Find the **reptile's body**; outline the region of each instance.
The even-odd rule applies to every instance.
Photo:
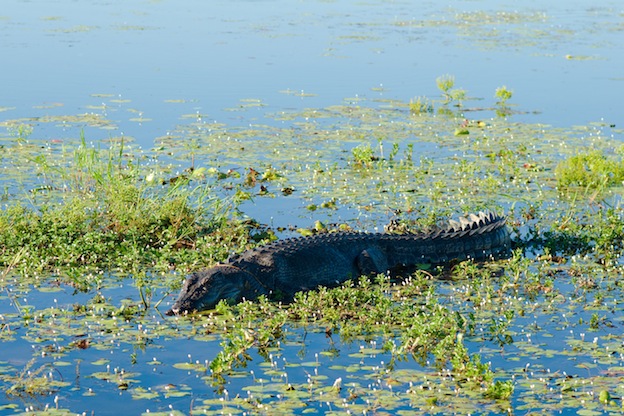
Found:
[[[509,252],[511,244],[504,217],[489,213],[464,217],[424,232],[401,234],[350,232],[338,232],[283,240],[250,250],[215,266],[195,273],[188,277],[177,300],[168,315],[211,309],[222,299],[234,302],[244,299],[254,299],[261,295],[276,293],[291,297],[298,291],[314,289],[319,286],[334,286],[361,275],[382,273],[404,267],[415,267],[420,264],[443,264],[453,260],[475,259],[483,260]]]

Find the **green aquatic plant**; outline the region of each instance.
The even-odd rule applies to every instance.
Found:
[[[71,383],[63,381],[62,377],[58,371],[50,364],[44,364],[35,368],[36,359],[33,358],[26,364],[22,370],[13,375],[6,374],[0,375],[0,379],[10,386],[5,391],[6,396],[29,396],[48,395],[53,394],[63,387],[68,387]]]
[[[613,266],[617,264],[624,251],[624,213],[621,208],[608,208],[583,212],[576,212],[573,217],[567,216],[553,220],[551,229],[544,231],[542,237],[536,240],[554,254],[573,255],[579,254],[590,255],[595,262],[607,266]]]
[[[445,75],[438,77],[436,80],[436,84],[439,90],[441,90],[447,99],[450,99],[450,96],[449,91],[454,87],[455,83],[455,79],[453,76],[449,75]]]
[[[482,363],[479,354],[469,355],[463,341],[463,334],[459,333],[456,337],[452,350],[452,355],[450,359],[453,373],[458,382],[462,382],[488,385],[492,382],[493,374],[488,363]]]
[[[602,190],[607,187],[615,185],[620,186],[624,185],[624,161],[612,157],[608,157],[599,150],[595,150],[577,154],[559,162],[556,168],[555,173],[559,187],[563,189],[573,186],[578,186],[590,189]]]
[[[29,124],[19,123],[20,124],[10,126],[8,129],[9,134],[14,137],[17,143],[21,145],[26,143],[32,134],[34,130],[33,126]]]
[[[409,107],[411,114],[415,115],[419,115],[425,113],[431,113],[434,111],[434,107],[428,98],[424,97],[418,97],[414,99],[410,99]]]
[[[486,392],[484,394],[485,397],[497,400],[505,400],[510,398],[513,394],[515,389],[514,386],[514,382],[511,380],[507,380],[503,381],[499,380],[495,380],[494,383],[490,383],[487,388]]]
[[[512,98],[513,94],[513,91],[509,90],[506,86],[503,86],[496,89],[494,97],[498,99],[497,104],[503,106],[505,106],[508,100]]]
[[[513,97],[513,91],[509,90],[505,85],[496,89],[494,96],[497,99],[495,111],[496,115],[501,118],[507,117],[511,115],[512,111],[507,104],[507,101]]]
[[[466,98],[467,91],[464,89],[453,89],[449,91],[451,101],[455,101],[457,102],[456,106],[461,107],[463,102]]]
[[[19,205],[14,205],[0,212],[0,241],[5,249],[0,257],[6,265],[19,250],[27,250],[27,261],[20,262],[15,268],[23,273],[37,272],[65,266],[78,266],[102,268],[119,267],[126,269],[125,264],[144,264],[146,259],[156,266],[168,268],[168,257],[185,248],[193,249],[200,242],[210,238],[210,234],[223,219],[209,217],[208,206],[193,207],[189,202],[190,195],[172,193],[161,197],[148,196],[130,184],[117,183],[116,187],[109,188],[106,192],[91,199],[79,198],[69,199],[67,204],[48,204],[39,206],[38,211]]]
[[[373,149],[369,144],[365,145],[361,145],[357,146],[352,149],[353,160],[357,166],[369,166],[373,161],[378,160]]]
[[[436,85],[443,95],[445,105],[457,100],[457,106],[461,107],[463,101],[466,97],[466,90],[457,88],[453,88],[455,84],[455,80],[454,76],[448,75],[444,75],[436,78]]]
[[[605,405],[610,403],[611,401],[611,395],[608,390],[601,390],[599,393],[599,399],[600,403],[605,404]]]

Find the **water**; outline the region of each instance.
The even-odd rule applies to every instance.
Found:
[[[36,115],[33,106],[60,102],[64,113],[84,111],[86,105],[99,105],[102,100],[91,94],[112,94],[131,101],[134,108],[153,120],[138,129],[121,114],[119,131],[137,136],[142,145],[149,146],[154,136],[170,130],[181,113],[164,104],[164,100],[183,99],[193,103],[188,106],[220,121],[231,122],[232,114],[224,114],[221,109],[236,105],[241,98],[259,98],[275,110],[305,106],[326,106],[356,95],[406,99],[437,94],[434,79],[446,73],[456,76],[457,85],[482,96],[505,84],[516,92],[513,100],[523,110],[541,112],[533,120],[559,125],[583,124],[603,119],[611,123],[619,123],[618,100],[621,82],[623,32],[618,17],[622,7],[616,2],[552,2],[547,6],[540,2],[508,3],[493,2],[397,3],[248,1],[214,2],[129,1],[119,5],[107,2],[32,1],[26,2],[7,0],[3,5],[0,23],[0,54],[4,58],[1,106],[16,108],[2,115],[4,119]],[[278,93],[287,89],[318,94],[314,99],[299,100]],[[491,19],[493,13],[517,14],[517,18]],[[383,86],[382,94],[371,93],[371,88]],[[586,59],[566,59],[567,55]]]
[[[434,80],[443,74],[454,74],[457,86],[468,90],[467,109],[493,106],[495,88],[505,85],[514,91],[512,120],[570,128],[602,120],[608,125],[622,126],[621,102],[624,60],[624,10],[619,1],[535,1],[521,2],[473,1],[424,2],[226,1],[101,1],[93,2],[4,0],[0,10],[0,124],[12,120],[33,125],[32,138],[46,141],[79,137],[81,129],[95,145],[123,134],[145,149],[152,149],[158,139],[172,132],[191,131],[197,113],[208,123],[222,123],[229,132],[256,124],[304,130],[297,122],[279,120],[274,114],[324,108],[344,103],[382,108],[386,100],[408,101],[417,96],[440,97]],[[17,373],[35,356],[37,367],[55,362],[52,378],[70,383],[45,397],[0,398],[2,412],[9,414],[21,409],[53,407],[56,395],[62,408],[99,414],[186,411],[204,400],[217,400],[204,406],[218,410],[226,394],[207,379],[208,371],[173,366],[190,362],[202,365],[219,354],[221,338],[207,334],[186,335],[189,328],[152,312],[139,324],[101,313],[86,323],[77,323],[62,315],[28,323],[15,316],[12,292],[0,294],[0,317],[8,317],[12,325],[2,329],[4,347],[0,364]],[[398,395],[381,375],[390,357],[373,341],[344,342],[321,331],[307,333],[298,327],[286,327],[287,341],[271,361],[254,351],[248,367],[226,382],[230,397],[254,395],[270,406],[281,406],[284,381],[284,373],[303,395],[310,376],[321,376],[304,400],[317,412],[327,411],[340,400],[322,400],[338,377],[358,386],[339,392],[344,401],[353,395],[389,401]],[[515,321],[513,331],[525,337],[501,352],[495,342],[473,343],[473,348],[508,376],[517,375],[518,391],[536,392],[528,383],[544,385],[544,405],[556,402],[557,377],[547,378],[550,368],[576,375],[594,359],[589,352],[595,334],[598,346],[612,335],[607,327],[588,335],[566,321],[591,320],[592,310],[575,311],[570,298],[550,301],[565,312],[541,314],[538,306],[527,301],[526,309],[533,312]],[[389,213],[344,206],[335,213],[301,214],[316,197],[296,192],[294,198],[256,199],[241,206],[246,214],[272,226],[310,225],[310,219],[324,216],[370,229]],[[25,289],[19,301],[39,312],[54,308],[69,311],[96,298],[96,293],[78,294],[63,286],[54,293]],[[139,304],[138,290],[127,279],[100,292],[118,309],[124,302]],[[396,378],[402,392],[432,370],[409,361],[397,364]],[[47,122],[41,117],[75,115],[96,113],[111,121],[105,128],[89,126],[87,122]],[[336,144],[320,141],[307,147],[330,153],[325,147],[337,147],[327,164],[342,162],[356,141]],[[434,138],[418,141],[420,156],[446,157],[462,150],[443,148]],[[572,344],[584,351],[583,362],[565,361],[542,350],[567,351]],[[202,154],[202,163],[218,165],[235,164],[243,172],[249,165]],[[85,350],[68,345],[82,339],[87,332],[94,343]],[[158,287],[154,299],[165,298],[161,311],[174,299]],[[492,117],[492,111],[467,111],[468,118]],[[117,372],[133,372],[127,391]],[[512,373],[525,361],[536,373]],[[55,338],[54,325],[72,330]],[[249,99],[259,100],[261,107],[246,107]],[[531,334],[530,329],[547,328],[546,334]],[[515,397],[512,405],[523,405],[522,397]],[[375,351],[358,357],[361,348]],[[575,292],[560,282],[561,291]],[[574,344],[584,338],[590,346]],[[620,325],[621,313],[612,319]]]

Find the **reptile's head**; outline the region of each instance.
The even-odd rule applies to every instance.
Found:
[[[245,282],[245,273],[239,269],[235,268],[225,267],[225,265],[218,265],[210,269],[204,270],[191,274],[185,281],[178,298],[170,310],[166,312],[168,316],[205,310],[214,308],[219,301],[223,299],[233,302],[239,301],[242,296],[243,289]]]

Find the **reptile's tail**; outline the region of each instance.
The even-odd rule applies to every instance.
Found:
[[[447,227],[442,229],[445,232],[459,236],[466,235],[483,234],[491,232],[501,228],[506,228],[506,217],[497,214],[493,212],[480,212],[477,214],[470,214],[465,217],[461,217],[457,220],[448,220]]]
[[[507,257],[511,254],[512,244],[509,233],[509,229],[506,225],[506,216],[497,214],[492,212],[480,212],[477,214],[471,214],[465,217],[460,217],[457,221],[453,220],[449,220],[447,229],[442,235],[443,237],[456,239],[464,244],[464,250],[469,253],[472,258],[479,260],[495,257],[498,258]]]
[[[506,217],[492,212],[482,212],[458,218],[458,220],[448,220],[444,223],[424,231],[408,234],[404,237],[424,241],[416,247],[423,247],[419,254],[423,260],[427,259],[435,263],[443,263],[455,259],[462,259],[471,258],[477,260],[506,257],[511,254],[512,245],[508,229],[506,225]]]

